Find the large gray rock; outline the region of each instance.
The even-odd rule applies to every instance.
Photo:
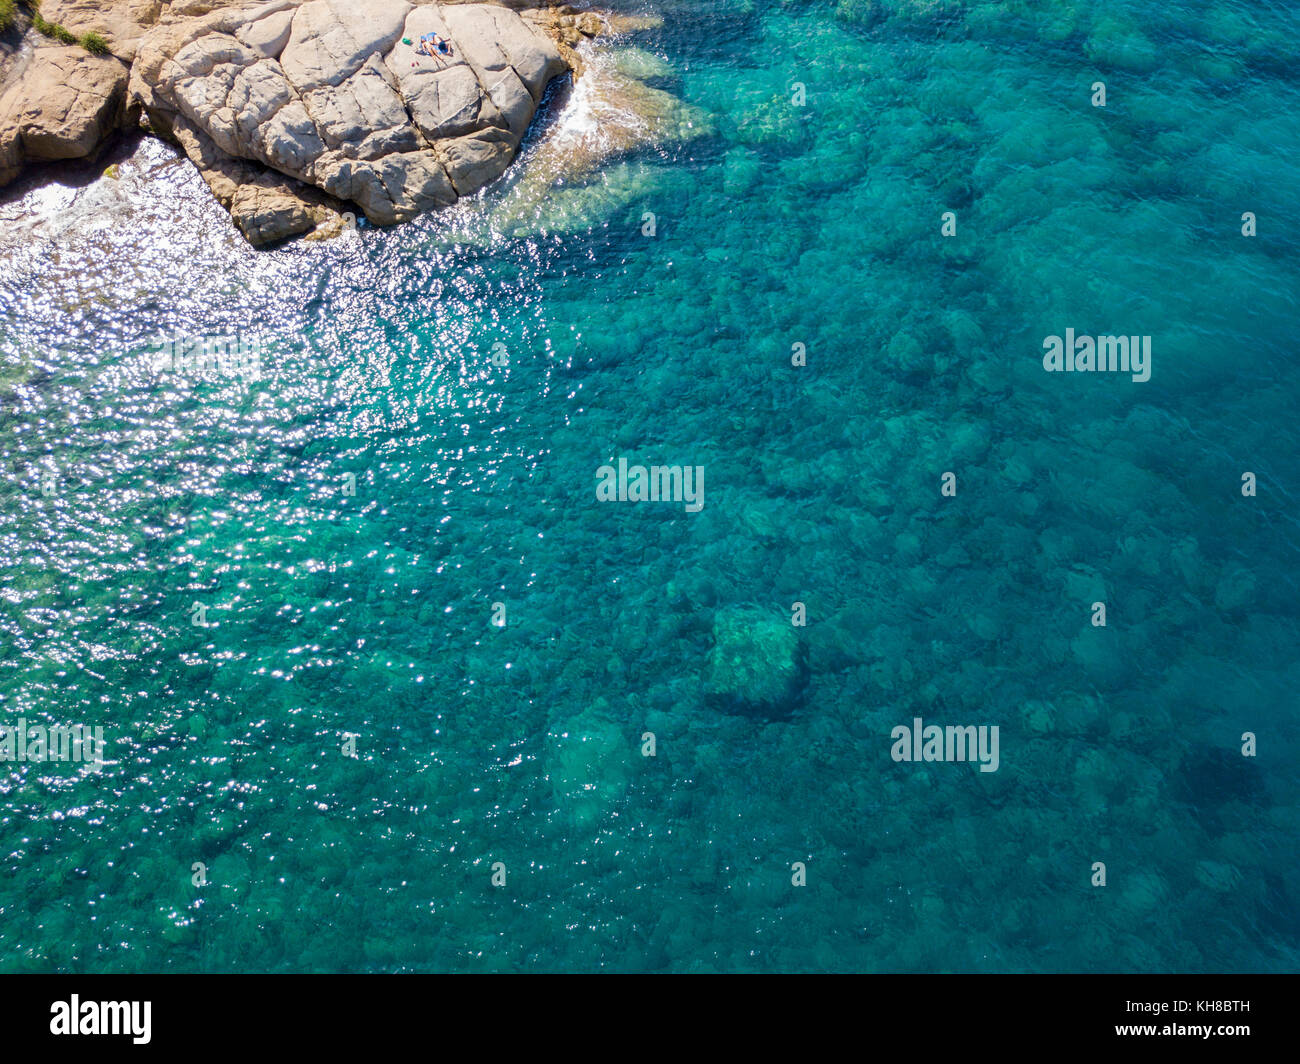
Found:
[[[252,7],[220,9],[205,17],[156,27],[140,39],[129,90],[158,130],[173,136],[201,169],[231,171],[231,160],[254,164],[357,206],[376,224],[393,224],[473,193],[503,173],[515,155],[549,81],[568,69],[561,35],[553,36],[512,9],[492,3],[410,5],[404,0],[275,0]],[[413,43],[433,31],[452,41],[453,56],[438,59],[417,55]],[[307,208],[282,214],[290,226],[307,225],[314,214]],[[246,235],[290,235],[274,225],[243,226]],[[232,211],[239,198],[224,195],[213,189]]]
[[[258,164],[235,158],[223,152],[200,130],[181,118],[172,126],[172,136],[195,163],[217,201],[229,211],[238,228],[250,243],[260,246],[293,235],[315,231],[322,227],[337,229],[341,227],[342,204],[318,189],[278,174]]]
[[[259,245],[311,230],[320,238],[340,230],[353,203],[377,223],[396,222],[471,194],[503,173],[514,157],[549,80],[567,70],[588,79],[580,43],[603,33],[620,34],[653,27],[657,20],[575,9],[549,0],[194,0],[43,0],[42,14],[78,34],[92,31],[106,38],[114,58],[97,58],[81,49],[56,47],[31,29],[21,41],[0,42],[0,186],[16,178],[28,163],[94,157],[119,126],[135,122],[135,103],[144,106],[150,128],[181,146],[248,240]],[[527,196],[512,195],[513,208],[534,219],[533,199],[552,199],[553,186],[570,184],[613,155],[703,130],[670,96],[612,72],[603,62],[590,67],[594,84],[581,93],[587,119],[561,137],[552,134],[531,164]],[[409,44],[434,31],[456,44],[450,59],[417,58]]]

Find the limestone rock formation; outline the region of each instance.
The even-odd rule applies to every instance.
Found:
[[[131,98],[140,103],[155,129],[178,140],[252,241],[312,228],[316,208],[331,204],[302,191],[307,185],[340,202],[354,202],[374,224],[388,225],[452,203],[498,177],[513,158],[550,80],[568,69],[556,43],[510,9],[496,4],[410,4],[403,0],[271,0],[255,7],[222,10],[204,18],[158,27],[141,39],[131,77]],[[251,163],[301,183],[283,188],[288,201],[272,213],[276,224],[250,224],[242,201],[223,183],[247,184],[238,162]],[[451,57],[420,56],[415,45],[429,32],[451,41]]]
[[[181,147],[248,240],[258,246],[310,231],[322,236],[341,230],[344,211],[355,210],[379,226],[452,204],[498,178],[513,161],[551,79],[586,69],[584,42],[597,35],[649,28],[656,20],[575,10],[552,0],[63,0],[43,0],[41,15],[76,34],[92,32],[106,39],[111,54],[99,57],[78,46],[57,46],[30,29],[15,50],[12,36],[0,42],[0,186],[14,180],[28,163],[93,157],[117,128],[138,122]],[[591,113],[582,136],[564,136],[542,163],[538,190],[573,180],[613,155],[670,137],[688,122],[673,98],[605,66],[598,94],[583,95]],[[451,41],[451,55],[420,55],[416,45],[428,33]]]

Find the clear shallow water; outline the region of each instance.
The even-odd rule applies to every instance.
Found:
[[[844,3],[655,5],[666,27],[632,41],[667,65],[657,82],[699,110],[701,135],[606,166],[591,187],[557,189],[521,219],[527,161],[476,203],[393,230],[254,253],[170,149],[143,141],[110,180],[35,190],[0,207],[0,456],[3,498],[0,699],[6,719],[103,725],[111,761],[98,777],[64,764],[12,766],[0,783],[0,968],[7,970],[1295,970],[1297,955],[1297,375],[1300,269],[1289,227],[1299,211],[1300,19],[1288,5]],[[788,720],[721,712],[703,693],[715,618],[737,605],[785,616],[805,601],[810,688]],[[705,509],[597,504],[594,470],[615,457],[705,466]],[[1042,337],[1068,329],[1152,335],[1152,380],[1042,372]],[[1001,769],[893,763],[889,730],[913,719],[1001,726]],[[266,344],[258,381],[158,373],[147,344],[172,329],[188,335],[254,334]],[[1096,599],[1109,603],[1105,630],[1087,624]],[[958,212],[958,236],[939,236],[942,211]],[[1259,236],[1241,237],[1241,212],[1258,214]],[[1107,108],[1089,105],[1093,81],[1108,83]],[[1242,732],[1258,735],[1258,757],[1240,757]],[[941,499],[938,478],[951,469],[959,494]],[[656,733],[658,757],[640,756],[642,732]],[[1106,862],[1108,886],[1090,886],[1092,862]],[[791,344],[806,344],[809,366],[790,367]],[[1245,470],[1258,474],[1258,497],[1240,495]]]

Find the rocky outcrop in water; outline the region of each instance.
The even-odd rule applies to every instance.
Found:
[[[549,81],[568,69],[554,42],[510,9],[494,5],[412,6],[402,0],[274,0],[266,4],[157,30],[141,40],[131,79],[131,97],[141,104],[154,127],[177,140],[204,173],[221,200],[232,160],[255,164],[356,205],[376,224],[391,224],[452,203],[500,175],[513,158]],[[414,47],[429,32],[451,41],[451,56],[428,57]],[[252,240],[243,198],[235,195],[227,204]]]
[[[79,32],[90,27],[106,37],[114,54],[98,58],[77,47],[39,47],[10,65],[0,99],[0,185],[14,178],[27,163],[93,156],[110,131],[141,116],[152,131],[179,144],[249,241],[258,245],[317,229],[335,229],[352,205],[374,223],[386,226],[453,203],[499,177],[510,164],[551,80],[582,65],[574,46],[609,28],[608,18],[562,6],[535,6],[531,1],[415,3],[399,0],[274,0],[256,5],[207,3],[202,0],[124,0],[98,16],[89,0],[47,0],[41,12]],[[422,55],[416,46],[426,34],[437,34],[451,44],[448,55]]]

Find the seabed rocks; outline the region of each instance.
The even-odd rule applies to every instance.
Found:
[[[718,610],[713,623],[713,646],[707,657],[705,673],[705,694],[708,701],[722,708],[737,712],[776,717],[788,716],[798,704],[808,684],[809,672],[806,650],[797,630],[788,619],[757,608],[737,607]]]

